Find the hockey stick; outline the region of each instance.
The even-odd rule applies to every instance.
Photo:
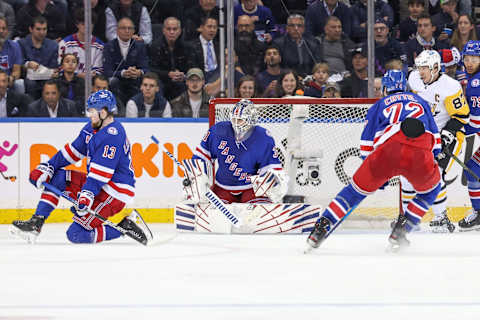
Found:
[[[471,169],[467,167],[467,165],[456,156],[447,148],[441,151],[444,152],[449,156],[453,158],[459,165],[473,177],[479,182],[480,182],[480,177],[476,174]]]
[[[126,235],[138,242],[144,245],[147,245],[147,242],[142,242],[135,238],[130,232],[130,231],[125,229],[96,213],[93,210],[89,209],[88,212],[92,215],[99,219],[107,225],[113,228],[118,231],[124,235]],[[43,182],[44,187],[58,196],[62,197],[70,202],[75,205],[77,204],[77,201],[59,189],[49,183]]]
[[[214,192],[209,189],[205,192],[205,196],[209,202],[223,214],[226,216],[229,221],[233,226],[237,226],[239,223],[239,218],[230,211],[218,197]],[[163,150],[167,155],[167,156],[175,162],[177,166],[181,166],[186,173],[188,171],[184,168],[183,164],[178,161],[173,154],[172,154],[163,146]],[[156,137],[152,135],[151,138],[155,144],[160,145],[159,141]]]
[[[16,180],[16,176],[5,176],[3,172],[1,170],[0,172],[1,176],[6,180],[10,180],[11,182],[15,182]]]

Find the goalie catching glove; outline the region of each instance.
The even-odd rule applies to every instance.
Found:
[[[254,192],[256,197],[268,197],[272,202],[277,203],[282,202],[283,197],[287,193],[288,185],[288,177],[283,170],[277,170],[271,169],[251,177]]]
[[[198,159],[186,159],[182,161],[185,173],[185,178],[182,183],[185,196],[185,199],[190,201],[195,204],[208,202],[207,197],[206,199],[205,194],[210,187],[210,180],[211,166],[202,160]]]

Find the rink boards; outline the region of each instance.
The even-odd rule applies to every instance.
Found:
[[[135,201],[126,211],[132,208],[139,208],[149,222],[173,222],[173,207],[182,200],[181,183],[183,174],[149,137],[153,135],[180,160],[190,157],[208,127],[208,119],[120,119],[126,129],[132,148],[132,163],[135,171],[136,183],[136,194]],[[12,176],[16,179],[8,180],[0,177],[0,223],[9,223],[11,220],[30,216],[39,198],[39,193],[28,181],[28,174],[39,162],[48,160],[52,155],[76,137],[86,122],[84,118],[67,120],[57,119],[47,121],[38,119],[22,119],[22,121],[7,119],[0,120],[0,171],[6,176]],[[453,220],[458,220],[470,206],[464,179],[459,166],[455,165],[447,177],[451,182],[448,188],[450,213],[454,213]],[[343,185],[339,179],[332,177],[325,180],[325,187],[321,192],[322,203],[332,197]],[[71,222],[71,213],[67,209],[58,211],[48,220],[52,222]],[[383,196],[372,205],[389,210],[397,205],[390,199]],[[467,138],[466,151],[459,157],[464,161],[465,153],[470,154],[474,151],[473,138]],[[335,159],[337,154],[326,154],[324,170],[329,171],[329,157]],[[78,170],[86,170],[86,160],[71,168]],[[358,139],[363,126],[358,125],[358,134],[350,139]],[[62,201],[61,208],[68,208],[68,203]]]

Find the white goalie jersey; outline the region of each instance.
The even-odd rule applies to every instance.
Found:
[[[408,80],[408,84],[412,91],[422,97],[430,104],[435,121],[440,131],[444,127],[450,118],[456,118],[465,125],[468,121],[469,108],[464,96],[460,83],[447,75],[443,74],[435,81],[433,83],[425,85],[417,69],[411,72]]]

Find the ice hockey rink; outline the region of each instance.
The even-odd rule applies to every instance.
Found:
[[[305,235],[231,235],[175,234],[172,224],[153,224],[152,228],[157,238],[157,244],[145,247],[127,238],[96,245],[73,245],[68,243],[64,233],[68,224],[46,224],[36,244],[32,246],[9,237],[6,225],[0,225],[0,267],[2,274],[0,285],[0,319],[255,319],[480,319],[480,281],[477,273],[480,268],[480,232],[441,234],[418,232],[410,235],[411,247],[400,253],[386,253],[387,231],[338,230],[317,250],[307,255],[303,254]]]

